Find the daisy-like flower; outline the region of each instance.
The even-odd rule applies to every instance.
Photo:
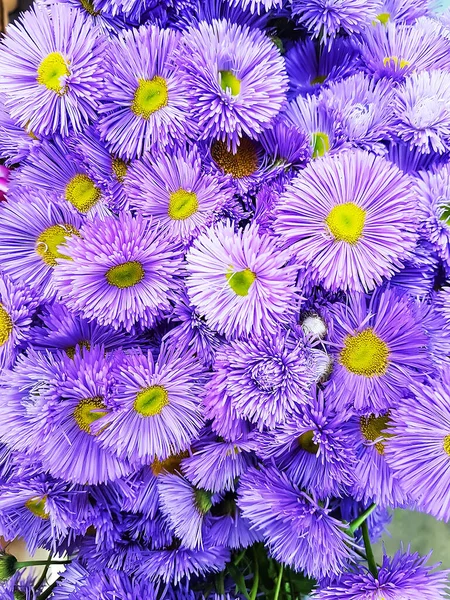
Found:
[[[11,186],[11,196],[24,196],[28,199],[30,194],[42,195],[44,193],[55,196],[69,207],[76,209],[79,213],[91,216],[99,214],[110,214],[109,208],[114,207],[113,200],[102,177],[95,174],[94,170],[88,167],[66,144],[55,138],[55,142],[42,142],[14,174]]]
[[[367,71],[378,78],[386,77],[396,80],[400,80],[415,71],[424,71],[430,69],[448,68],[450,42],[442,34],[442,27],[437,22],[420,19],[416,24],[410,25],[390,23],[385,24],[381,23],[365,30],[361,50],[362,59]]]
[[[192,129],[189,122],[190,105],[187,96],[184,78],[174,63],[174,55],[179,43],[179,35],[172,29],[161,30],[156,25],[127,31],[115,42],[111,44],[108,54],[108,71],[105,82],[104,100],[100,108],[101,116],[98,126],[101,138],[105,140],[114,156],[127,160],[142,156],[145,152],[163,148],[170,142],[186,140],[186,131]]]
[[[125,184],[126,193],[131,206],[136,209],[146,218],[150,218],[160,223],[165,236],[178,242],[187,243],[213,222],[214,217],[224,204],[232,198],[233,188],[227,185],[216,176],[204,172],[199,152],[195,147],[189,151],[181,150],[164,153],[145,161],[135,161],[127,174]]]
[[[410,179],[396,167],[384,159],[360,150],[351,150],[314,161],[295,178],[282,196],[274,229],[295,254],[299,265],[308,265],[312,272],[326,289],[370,290],[381,284],[383,277],[390,277],[404,265],[403,261],[408,258],[416,244],[416,201],[412,192]]]
[[[323,93],[324,101],[335,110],[342,137],[350,144],[371,151],[382,154],[386,152],[385,142],[391,139],[395,121],[395,117],[391,108],[394,95],[391,82],[384,80],[376,81],[360,72],[336,83],[332,82]]]
[[[411,257],[405,264],[404,268],[391,279],[391,284],[406,290],[415,298],[426,298],[432,294],[439,268],[438,261],[438,257],[432,244],[422,238],[419,242],[414,253]]]
[[[364,410],[382,411],[398,404],[405,389],[409,387],[412,378],[418,378],[429,370],[429,360],[427,350],[428,340],[422,328],[413,304],[408,295],[395,288],[378,290],[369,301],[364,294],[350,297],[348,305],[336,304],[329,308],[334,323],[329,336],[330,350],[336,355],[332,377],[333,387],[341,405],[352,404],[357,411]]]
[[[340,31],[349,34],[359,33],[374,20],[381,7],[379,0],[292,0],[292,12],[298,19],[310,32],[313,39],[317,37],[323,45],[328,42],[329,46]]]
[[[316,391],[310,396],[309,403],[303,406],[300,414],[290,418],[270,432],[265,433],[257,440],[256,453],[264,459],[273,458],[277,467],[285,471],[291,481],[314,494],[319,498],[326,498],[330,496],[340,496],[345,488],[354,483],[355,453],[343,425],[346,416],[339,413],[334,405],[329,405],[321,391]]]
[[[386,25],[389,22],[394,22],[410,24],[414,24],[416,20],[431,13],[433,0],[381,0],[381,11],[377,15],[376,20]]]
[[[34,313],[39,305],[39,297],[37,293],[26,286],[20,281],[14,282],[5,274],[0,274],[0,370],[11,365],[14,361],[18,352],[28,339]]]
[[[424,153],[436,152],[442,154],[450,149],[450,73],[444,71],[435,70],[411,74],[396,91],[395,100],[393,104],[393,114],[396,119],[395,130],[400,139]]]
[[[281,8],[284,0],[228,0],[232,6],[241,6],[245,9],[249,8],[251,12],[259,12],[264,10],[267,11],[271,9],[277,8]]]
[[[59,259],[54,271],[55,283],[64,304],[89,320],[96,319],[103,325],[111,325],[118,330],[122,326],[129,331],[138,323],[144,327],[152,326],[162,311],[169,308],[171,298],[177,287],[176,278],[180,268],[180,259],[152,223],[139,217],[134,218],[129,214],[123,213],[117,218],[112,216],[86,223],[80,230],[80,237],[74,236],[67,241],[64,251],[68,258]]]
[[[440,565],[430,566],[426,565],[431,555],[423,557],[416,553],[411,553],[408,547],[407,551],[399,550],[392,558],[384,554],[381,566],[376,577],[362,566],[342,575],[334,582],[314,592],[311,598],[315,600],[334,600],[338,598],[342,600],[360,600],[364,598],[376,600],[380,599],[391,600],[421,600],[425,598],[429,600],[444,600],[448,587],[448,572],[443,570],[431,572]]]
[[[199,407],[200,399],[203,395],[204,369],[192,353],[186,353],[185,348],[163,345],[156,362],[149,351],[147,355],[132,351],[118,363],[117,392],[112,409],[98,424],[98,437],[105,446],[122,458],[127,458],[134,464],[143,465],[156,459],[164,460],[189,448],[190,443],[197,435],[203,423]]]
[[[242,136],[254,137],[269,126],[282,109],[285,102],[288,83],[283,60],[279,51],[275,44],[257,28],[252,29],[222,20],[215,20],[210,24],[202,21],[196,28],[191,28],[183,38],[178,63],[186,73],[193,100],[192,111],[199,128],[200,139],[214,138],[224,141],[235,152]]]
[[[263,541],[263,537],[259,531],[251,527],[250,523],[247,519],[243,518],[239,507],[237,507],[234,495],[230,494],[225,494],[224,499],[212,508],[211,513],[206,519],[208,528],[207,538],[220,546],[224,546],[233,550],[237,550],[251,546],[256,543]]]
[[[341,573],[356,556],[354,552],[354,542],[345,530],[345,525],[330,515],[330,510],[327,505],[323,506],[292,484],[286,476],[273,467],[267,467],[260,470],[251,469],[241,477],[238,493],[239,497],[238,504],[243,514],[257,530],[263,534],[271,556],[277,560],[303,572],[308,576],[315,578],[322,578],[328,575]]]
[[[0,83],[13,119],[18,125],[37,135],[48,135],[58,133],[67,137],[71,130],[79,132],[92,120],[96,119],[96,113],[103,88],[105,44],[97,29],[85,28],[85,21],[81,12],[63,4],[56,4],[51,6],[32,9],[21,16],[17,24],[11,25],[3,42],[0,57]]]
[[[403,486],[409,493],[419,509],[445,521],[450,521],[450,500],[448,492],[450,484],[450,409],[448,403],[450,388],[450,373],[447,365],[439,372],[440,376],[424,383],[420,382],[409,388],[409,393],[391,413],[391,432],[393,436],[386,448],[386,460],[400,479]]]
[[[273,335],[263,334],[261,338],[252,337],[233,341],[221,347],[216,355],[213,376],[207,388],[208,392],[204,401],[206,414],[214,415],[219,405],[229,406],[231,415],[254,422],[259,428],[268,427],[272,428],[283,421],[293,413],[298,413],[309,400],[309,389],[322,375],[323,353],[313,350],[301,328],[296,327],[289,330],[278,330]]]
[[[0,259],[3,270],[14,280],[22,280],[44,298],[54,295],[55,291],[53,283],[53,270],[57,263],[57,259],[64,258],[64,245],[67,239],[73,236],[78,236],[82,223],[82,218],[66,204],[56,198],[42,192],[32,193],[32,203],[27,193],[22,193],[17,201],[3,204],[0,208]]]
[[[311,93],[332,82],[337,81],[353,72],[358,64],[358,51],[356,45],[344,37],[335,40],[331,46],[321,46],[319,50],[313,40],[307,39],[303,42],[296,43],[285,55],[286,67],[290,82],[290,94],[294,98],[299,94]]]
[[[258,336],[264,331],[274,331],[277,324],[287,322],[295,307],[296,301],[296,289],[295,285],[296,267],[288,264],[288,253],[279,249],[276,239],[266,234],[260,234],[257,226],[249,226],[245,229],[237,231],[231,222],[224,222],[207,231],[197,239],[187,255],[188,276],[186,281],[188,293],[192,303],[205,318],[208,325],[229,338],[252,332]]]

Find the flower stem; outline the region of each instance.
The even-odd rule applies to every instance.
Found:
[[[365,520],[362,524],[362,531],[365,549],[366,556],[369,570],[375,579],[379,578],[378,577],[378,571],[370,540],[367,522]]]
[[[252,588],[250,594],[250,600],[255,600],[258,592],[259,584],[259,569],[258,558],[255,550],[254,555],[254,564],[253,562],[254,570],[254,579]]]
[[[282,563],[280,566],[279,574],[277,579],[275,591],[273,600],[278,600],[281,588],[281,585],[283,577],[284,567]]]
[[[375,509],[377,505],[373,502],[365,511],[354,520],[351,522],[348,529],[353,534],[357,529],[361,527],[361,526]]]
[[[36,600],[47,600],[47,598],[49,598],[52,593],[58,582],[59,581],[56,581],[50,585],[43,593],[38,596]]]
[[[34,566],[60,565],[70,564],[73,561],[69,560],[55,561],[48,562],[48,560],[44,561],[42,560],[40,561],[34,561],[16,562],[14,566],[16,570],[23,568]]]
[[[52,557],[51,553],[50,553],[43,571],[40,577],[35,584],[35,589],[39,591],[39,589],[46,579],[47,574],[50,566],[52,562]]]

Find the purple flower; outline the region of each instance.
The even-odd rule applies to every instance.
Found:
[[[416,553],[411,553],[408,547],[405,553],[402,548],[392,558],[384,554],[382,563],[376,578],[362,566],[341,576],[334,582],[316,591],[311,598],[315,600],[334,600],[338,597],[342,600],[359,600],[364,597],[372,599],[385,598],[385,600],[421,600],[425,597],[429,600],[443,600],[448,590],[448,571],[431,572],[437,565],[427,567],[426,563],[431,556],[422,557]]]
[[[440,372],[438,377],[431,379],[425,383],[416,383],[409,388],[409,393],[391,413],[390,431],[393,436],[386,448],[386,460],[401,481],[402,485],[416,503],[419,509],[445,521],[450,521],[450,498],[448,492],[450,484],[450,409],[448,403],[450,388],[450,375],[447,367]]]
[[[9,110],[5,105],[6,99],[5,95],[1,92],[0,97],[0,157],[5,160],[5,164],[12,165],[22,162],[28,155],[33,146],[38,144],[37,138],[35,139],[21,127],[16,124],[11,118]]]
[[[251,12],[259,12],[263,10],[267,11],[274,8],[281,8],[284,0],[229,0],[231,5],[241,6],[245,9],[249,8]]]
[[[333,387],[333,391],[340,405],[352,404],[357,411],[383,411],[399,403],[405,390],[410,386],[412,379],[418,379],[430,369],[427,351],[428,340],[423,330],[411,299],[407,295],[396,288],[381,289],[369,300],[363,295],[351,296],[347,305],[337,303],[329,308],[333,323],[329,338],[330,348],[336,358],[330,383]]]
[[[294,179],[282,196],[275,225],[275,232],[281,235],[282,241],[294,252],[298,265],[308,265],[317,281],[327,289],[370,290],[381,283],[383,277],[390,277],[403,266],[403,261],[408,258],[416,243],[416,201],[411,191],[411,181],[400,170],[381,157],[377,157],[361,150],[353,150],[339,153],[313,162]]]
[[[186,73],[193,102],[192,107],[193,115],[198,125],[200,139],[214,138],[226,142],[235,152],[242,136],[254,137],[270,126],[275,117],[279,114],[286,100],[287,80],[283,60],[277,47],[257,28],[252,29],[222,20],[215,20],[210,24],[201,21],[197,28],[191,28],[183,38],[178,63]]]
[[[171,142],[186,140],[186,129],[191,129],[189,115],[190,109],[184,77],[174,63],[174,54],[179,43],[179,35],[171,29],[161,30],[156,25],[127,31],[109,47],[105,85],[104,99],[100,108],[101,116],[98,126],[101,138],[105,140],[112,153],[116,156],[127,160],[142,156],[145,152],[163,148]]]
[[[377,20],[384,24],[391,21],[400,23],[413,24],[421,17],[431,14],[433,2],[432,0],[382,0],[381,9],[380,13],[377,16]]]
[[[287,264],[288,252],[280,250],[276,239],[266,234],[260,234],[257,226],[251,226],[236,232],[232,222],[224,222],[208,230],[197,239],[187,255],[187,264],[188,276],[186,282],[188,293],[192,304],[205,318],[208,325],[229,339],[244,334],[253,333],[258,336],[264,331],[274,331],[278,323],[286,323],[295,308],[296,298],[295,276],[296,272],[295,266]]]
[[[55,284],[63,302],[71,310],[79,313],[88,320],[97,319],[101,325],[110,325],[117,329],[123,326],[129,331],[138,323],[143,327],[151,327],[163,311],[169,308],[170,300],[178,286],[176,279],[180,269],[180,259],[156,227],[141,217],[134,218],[129,214],[123,213],[117,218],[112,216],[86,223],[80,230],[81,237],[75,236],[68,240],[64,250],[68,258],[58,259],[54,272]]]
[[[189,448],[190,443],[197,435],[203,423],[199,406],[199,398],[203,395],[204,369],[192,353],[179,346],[163,345],[156,361],[150,352],[144,354],[138,351],[129,351],[118,363],[117,388],[111,411],[97,424],[98,438],[106,448],[136,465],[147,464],[155,459],[164,460]]]
[[[309,577],[322,578],[328,575],[341,573],[355,557],[353,541],[344,529],[346,525],[330,516],[328,505],[322,506],[291,483],[288,478],[273,467],[269,467],[259,470],[251,469],[240,479],[238,504],[245,518],[263,534],[270,554],[275,559],[288,565],[294,569],[302,571]]]
[[[98,30],[85,27],[85,20],[81,12],[66,5],[56,4],[52,6],[32,9],[22,15],[19,21],[8,29],[8,35],[3,42],[0,57],[0,83],[6,96],[6,104],[14,121],[29,132],[46,135],[58,133],[67,137],[71,131],[80,132],[92,120],[96,119],[96,113],[103,88],[105,43]]]

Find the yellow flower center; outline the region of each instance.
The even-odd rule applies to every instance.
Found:
[[[60,95],[66,94],[68,87],[65,82],[66,77],[70,74],[68,66],[63,56],[58,52],[53,52],[46,56],[41,62],[37,70],[37,80],[39,84],[44,85],[47,89],[51,90]]]
[[[254,272],[247,268],[245,270],[237,272],[226,273],[225,276],[231,289],[239,296],[243,297],[248,295],[251,286],[257,278]]]
[[[444,450],[450,457],[450,435],[447,435],[444,440]]]
[[[409,66],[410,63],[405,59],[400,58],[396,56],[391,56],[389,57],[385,57],[383,60],[383,65],[386,67],[397,69],[403,69],[408,66]]]
[[[0,303],[0,347],[4,345],[8,340],[12,332],[13,328],[13,322],[9,314]]]
[[[298,443],[301,448],[307,452],[315,455],[319,449],[319,445],[314,442],[314,431],[305,431],[298,439]]]
[[[227,149],[225,142],[221,141],[216,141],[212,144],[211,151],[211,156],[221,170],[226,174],[232,175],[234,178],[238,179],[250,176],[258,169],[258,158],[255,144],[249,138],[243,138],[241,141],[236,153],[233,153]]]
[[[65,244],[66,238],[75,235],[79,236],[79,232],[76,228],[69,224],[62,225],[53,225],[46,229],[38,236],[36,246],[36,251],[42,258],[45,263],[53,267],[57,265],[57,258],[69,259],[69,257],[61,253],[58,249],[60,245]]]
[[[148,120],[153,113],[168,105],[168,89],[166,80],[156,75],[152,80],[139,79],[138,87],[135,92],[131,108],[132,112],[136,115]]]
[[[336,241],[344,241],[350,244],[356,244],[362,236],[366,218],[366,211],[350,201],[349,203],[339,204],[332,209],[325,220],[331,233],[334,237]]]
[[[76,174],[67,185],[65,191],[65,199],[69,202],[80,212],[85,213],[93,207],[101,198],[101,192],[96,186],[93,180],[87,174]]]
[[[167,390],[163,387],[158,385],[154,385],[142,390],[142,391],[137,394],[134,404],[134,408],[136,412],[145,417],[158,415],[162,412],[163,408],[169,404],[169,398]]]
[[[112,169],[114,174],[116,178],[119,182],[123,182],[127,173],[128,167],[127,163],[123,160],[119,158],[113,158],[112,161]]]
[[[93,423],[107,414],[106,408],[103,403],[102,399],[99,395],[98,397],[89,398],[81,400],[75,409],[73,415],[76,422],[80,429],[85,432],[91,434],[91,424]]]
[[[312,157],[315,158],[324,156],[330,149],[330,142],[329,137],[326,133],[322,132],[316,132],[311,135],[311,144],[313,152]]]
[[[130,261],[119,265],[112,267],[107,271],[105,276],[108,283],[111,285],[121,289],[132,287],[139,283],[144,277],[145,273],[142,264],[137,261]]]
[[[381,376],[386,373],[389,363],[389,349],[386,343],[375,334],[372,328],[368,328],[355,335],[347,335],[344,340],[344,346],[340,353],[339,362],[349,371],[355,374],[367,377]]]
[[[81,7],[82,6],[90,15],[94,16],[98,16],[102,12],[100,10],[96,10],[94,6],[94,4],[92,0],[80,0]]]
[[[190,192],[183,189],[180,189],[170,194],[168,212],[169,217],[174,220],[184,220],[190,217],[198,211],[199,205],[197,196],[194,192]]]
[[[230,90],[233,96],[237,96],[240,92],[241,86],[241,82],[231,71],[227,70],[219,71],[220,77],[220,85],[224,91]]]
[[[185,451],[178,454],[170,456],[166,459],[161,461],[157,459],[154,460],[151,466],[152,471],[155,476],[157,476],[164,472],[173,473],[180,472],[180,467],[181,461],[189,456],[189,451]]]
[[[362,434],[367,441],[373,442],[381,440],[375,443],[375,447],[379,454],[383,456],[385,445],[383,439],[379,438],[384,438],[391,437],[391,434],[381,433],[386,429],[389,422],[389,414],[381,416],[370,415],[369,417],[360,417],[360,429]]]
[[[379,23],[384,24],[382,25],[387,25],[390,19],[390,13],[386,12],[385,13],[381,13],[378,15],[377,15],[376,19],[373,24],[375,25]]]
[[[25,502],[25,507],[33,514],[45,520],[49,520],[49,514],[46,510],[45,507],[47,496],[41,497],[34,497],[30,499]]]

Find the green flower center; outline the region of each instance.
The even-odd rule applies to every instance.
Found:
[[[110,268],[106,273],[106,279],[109,284],[115,287],[123,289],[135,286],[144,278],[145,273],[142,264],[137,261],[130,261]]]
[[[450,435],[447,435],[444,440],[444,450],[450,457]]]
[[[116,178],[119,182],[123,182],[125,178],[127,173],[128,167],[127,163],[123,160],[119,158],[113,158],[112,161],[112,169],[114,174]]]
[[[155,385],[144,389],[137,394],[134,404],[134,410],[138,413],[145,417],[158,415],[162,412],[163,408],[169,404],[169,396],[167,391],[163,386]]]
[[[328,76],[329,75],[318,75],[318,76],[312,79],[311,78],[310,84],[312,85],[316,85],[323,84],[326,80]],[[324,136],[327,134],[318,134]],[[328,143],[329,145],[329,140]]]
[[[215,141],[211,147],[211,156],[220,169],[226,174],[238,179],[250,176],[258,170],[258,157],[255,144],[249,138],[242,138],[235,154],[226,148],[228,147],[224,141]]]
[[[13,323],[11,318],[9,314],[0,303],[0,347],[4,345],[8,340],[12,332],[13,328]]]
[[[136,115],[148,120],[153,113],[168,105],[168,89],[166,80],[156,75],[152,80],[139,79],[138,87],[135,92],[131,108],[132,112]]]
[[[76,422],[80,429],[91,435],[91,424],[103,417],[107,414],[106,407],[104,406],[102,397],[98,396],[97,397],[82,399],[75,408],[73,415]]]
[[[344,346],[340,353],[339,362],[349,371],[355,374],[367,377],[381,376],[386,373],[389,363],[389,350],[387,344],[375,334],[372,328],[368,328],[355,335],[347,335],[344,340]]]
[[[408,66],[409,66],[410,63],[405,59],[400,58],[396,56],[391,56],[389,57],[385,57],[383,60],[383,64],[385,67],[397,69],[403,69]]]
[[[46,229],[38,236],[36,246],[36,251],[42,258],[45,263],[53,267],[57,265],[57,258],[69,259],[69,257],[59,252],[58,247],[65,243],[67,237],[74,235],[80,236],[78,230],[70,224],[65,224],[63,225],[53,225]]]
[[[230,70],[219,70],[220,78],[220,85],[224,91],[230,90],[233,96],[237,96],[240,92],[241,86],[241,80],[236,77]]]
[[[65,82],[65,78],[70,74],[67,64],[63,56],[58,52],[53,52],[46,56],[41,62],[37,70],[37,80],[39,84],[43,85],[49,89],[62,96],[67,91],[68,87]]]
[[[199,204],[198,201],[197,196],[194,192],[190,192],[183,189],[180,189],[170,194],[168,212],[169,217],[174,220],[184,220],[190,217],[198,211]]]
[[[73,359],[75,355],[77,347],[81,349],[81,353],[83,353],[83,349],[91,350],[90,349],[90,342],[85,340],[82,340],[84,341],[80,341],[77,345],[71,346],[65,349],[65,351],[67,355],[70,359]]]
[[[194,493],[195,501],[195,505],[200,514],[204,515],[211,509],[212,505],[211,497],[211,493],[203,489],[195,489]]]
[[[94,6],[94,2],[91,0],[80,0],[80,3],[83,8],[92,16],[97,16],[101,14],[101,10],[96,10]]]
[[[381,13],[378,15],[377,16],[375,21],[374,24],[378,24],[376,23],[378,22],[384,25],[387,25],[390,19],[390,13],[386,12],[385,13]]]
[[[314,431],[305,431],[298,439],[298,443],[301,448],[307,452],[315,455],[319,449],[319,445],[314,442]]]
[[[93,207],[101,198],[101,192],[96,186],[93,180],[87,174],[76,174],[67,185],[65,191],[65,199],[69,202],[80,212],[85,213]]]
[[[339,204],[332,209],[325,220],[325,221],[336,241],[344,241],[350,244],[356,244],[362,236],[366,218],[366,211],[350,201],[349,203]]]
[[[225,276],[231,289],[239,296],[243,297],[248,295],[251,286],[257,278],[254,272],[247,268],[243,271],[227,273]]]
[[[360,430],[365,439],[371,442],[376,442],[374,441],[383,438],[390,437],[390,434],[381,433],[386,429],[389,422],[389,414],[381,416],[370,415],[369,417],[360,417]],[[383,455],[385,446],[382,439],[375,444],[376,449],[380,455]]]
[[[311,137],[311,145],[313,152],[312,156],[315,158],[324,156],[330,149],[330,142],[329,137],[326,133],[322,132],[314,132]]]
[[[45,508],[47,496],[41,497],[34,497],[30,499],[25,502],[25,507],[33,514],[38,517],[45,520],[49,520],[49,514]]]
[[[190,456],[188,451],[185,451],[178,454],[171,456],[164,460],[155,459],[151,466],[152,471],[155,476],[159,475],[163,472],[167,472],[173,474],[180,472],[180,468],[182,460]]]

